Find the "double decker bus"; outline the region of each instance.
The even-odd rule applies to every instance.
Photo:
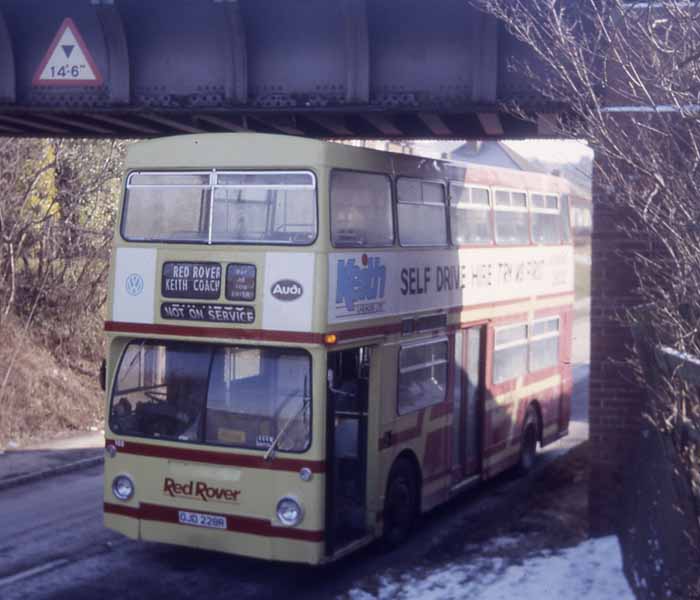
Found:
[[[329,562],[381,536],[392,545],[405,539],[418,515],[510,467],[531,469],[537,449],[567,434],[572,382],[570,364],[573,293],[573,264],[566,181],[553,177],[438,161],[292,137],[257,134],[206,134],[141,142],[130,147],[113,250],[106,331],[108,336],[104,517],[106,526],[132,538],[195,547],[266,559],[314,564]]]

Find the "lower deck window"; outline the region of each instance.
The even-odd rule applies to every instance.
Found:
[[[532,335],[530,347],[530,359],[529,370],[532,372],[547,368],[553,367],[558,364],[559,352],[559,318],[552,318],[535,321],[532,325]]]
[[[493,359],[493,383],[498,384],[526,374],[557,366],[559,362],[559,343],[560,321],[558,317],[535,320],[531,325],[523,324],[512,325],[496,329]]]
[[[175,342],[139,341],[128,344],[119,366],[113,390],[110,414],[110,428],[117,434],[266,450],[279,435],[278,447],[282,451],[301,452],[309,448],[311,432],[311,358],[304,350],[285,348],[221,346]]]
[[[447,361],[448,347],[447,340],[441,340],[436,342],[425,342],[403,346],[400,351],[399,356],[398,401],[398,413],[402,415],[424,407],[443,402],[446,398],[447,382]]]
[[[528,327],[525,323],[501,328],[495,331],[495,343],[493,363],[493,382],[497,384],[523,375],[527,372],[528,364]]]

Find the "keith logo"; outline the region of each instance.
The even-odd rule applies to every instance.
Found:
[[[373,257],[363,254],[361,258],[361,264],[357,264],[355,258],[337,260],[337,274],[336,303],[337,307],[343,307],[347,311],[351,311],[368,313],[381,311],[385,292],[386,274],[386,268],[382,263],[381,257]]]
[[[172,497],[182,497],[200,500],[207,502],[224,502],[237,503],[241,491],[230,489],[211,486],[204,482],[198,481],[191,481],[185,484],[179,483],[170,478],[165,478],[164,482],[163,493]]]
[[[281,301],[292,301],[300,298],[303,294],[303,288],[301,284],[291,279],[284,279],[286,280],[281,280],[274,283],[271,288],[271,293],[273,297]]]
[[[140,295],[143,291],[144,287],[144,281],[141,275],[136,273],[132,273],[126,278],[125,285],[126,290],[128,294],[132,296],[136,296]]]

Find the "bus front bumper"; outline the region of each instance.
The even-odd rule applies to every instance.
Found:
[[[181,524],[178,519],[178,509],[167,506],[141,504],[138,508],[109,503],[104,503],[104,526],[132,539],[197,548],[262,559],[315,565],[324,562],[324,532],[307,530],[298,528],[274,526],[268,521],[245,517],[227,516],[227,529],[212,528]]]

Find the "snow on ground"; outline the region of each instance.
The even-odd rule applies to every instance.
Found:
[[[353,600],[387,599],[454,600],[514,600],[540,600],[544,598],[570,598],[578,600],[635,600],[623,573],[620,549],[616,536],[587,540],[575,547],[553,552],[547,552],[515,562],[506,556],[521,543],[519,537],[501,537],[479,548],[472,546],[465,548],[472,557],[468,562],[455,562],[445,565],[422,568],[408,573],[390,573],[381,575],[370,584],[352,590],[344,597]]]

